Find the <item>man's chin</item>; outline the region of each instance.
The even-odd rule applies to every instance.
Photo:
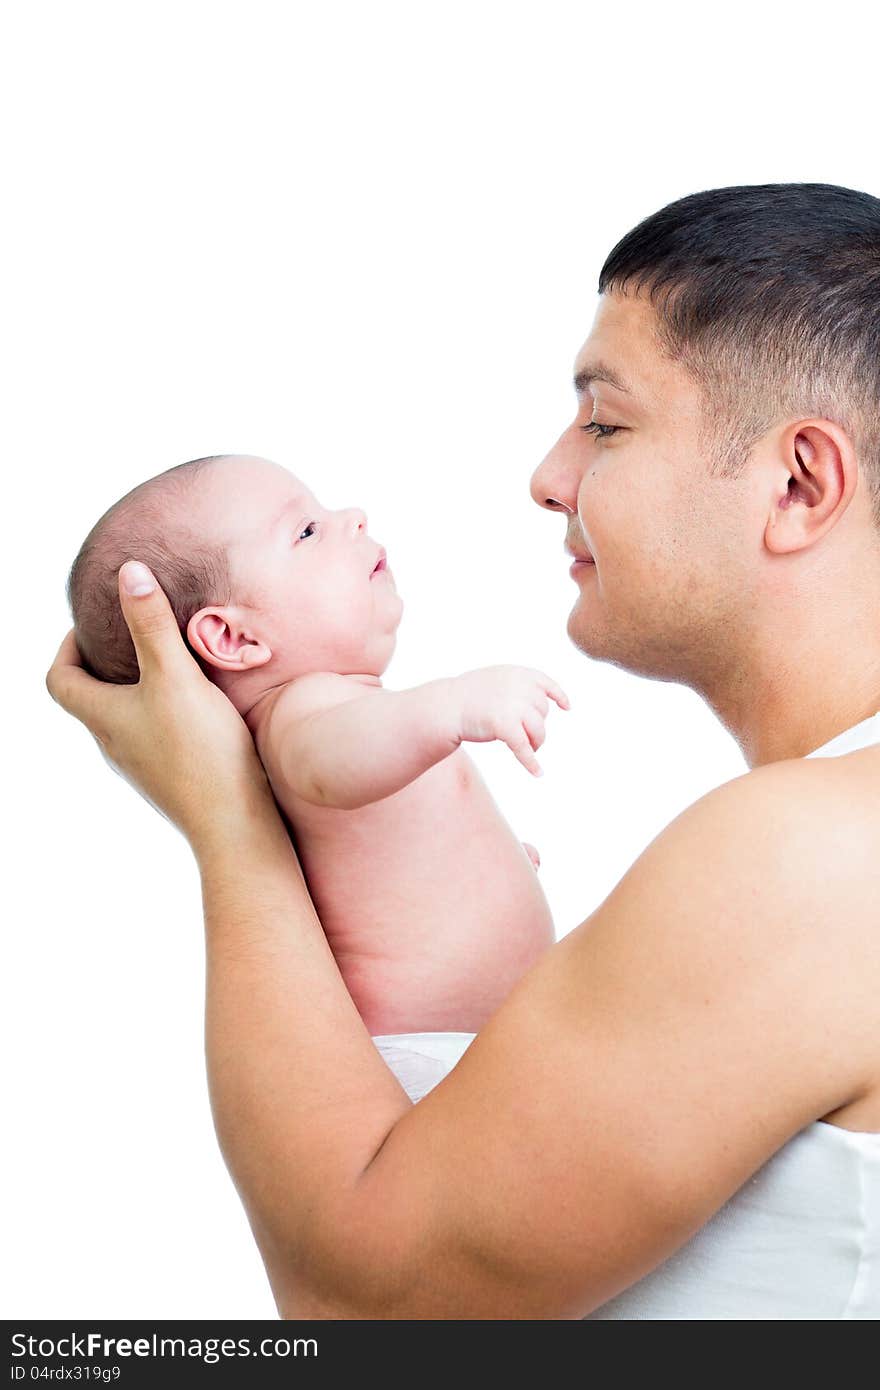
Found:
[[[584,615],[578,612],[580,604],[576,604],[568,618],[566,628],[567,636],[574,646],[584,655],[593,659],[602,660],[606,656],[600,634],[595,623],[585,619]]]

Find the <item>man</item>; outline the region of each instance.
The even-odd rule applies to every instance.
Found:
[[[876,1317],[880,1311],[880,941],[874,906],[880,859],[880,665],[877,420],[880,329],[880,201],[855,191],[806,183],[711,190],[669,205],[626,236],[604,264],[596,320],[575,364],[578,414],[531,479],[536,502],[565,516],[577,593],[567,632],[591,656],[699,690],[739,742],[752,770],[702,797],[652,842],[604,902],[530,970],[444,1082],[413,1108],[375,1051],[336,970],[243,724],[187,654],[163,594],[131,564],[121,569],[120,598],[143,672],[138,687],[104,687],[81,671],[68,635],[47,679],[52,696],[89,725],[109,757],[190,839],[202,874],[208,953],[207,1041],[210,1090],[220,1144],[247,1209],[282,1315],[293,1317]],[[858,752],[807,758],[850,730]]]

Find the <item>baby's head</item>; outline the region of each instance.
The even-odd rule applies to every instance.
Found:
[[[126,559],[141,559],[152,569],[168,597],[182,634],[204,671],[244,710],[265,690],[312,670],[381,675],[391,659],[403,606],[387,566],[380,546],[367,536],[365,514],[355,508],[327,512],[303,483],[277,464],[252,456],[224,455],[184,463],[142,483],[114,504],[98,521],[83,544],[68,577],[68,593],[78,646],[87,668],[99,678],[122,684],[139,680],[136,656],[118,601],[118,569]]]

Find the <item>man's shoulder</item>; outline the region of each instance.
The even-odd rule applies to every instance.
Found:
[[[839,949],[844,940],[877,969],[877,929],[875,904],[880,894],[880,798],[871,795],[864,769],[821,766],[818,759],[778,761],[742,774],[708,791],[676,816],[647,846],[596,912],[639,921],[651,932],[677,943],[683,953],[706,947],[719,969],[733,968],[745,950],[779,950],[783,956],[811,954],[818,965],[833,949],[844,970],[855,957]]]
[[[760,870],[766,881],[797,895],[815,892],[817,902],[827,893],[834,895],[851,883],[877,882],[880,857],[880,801],[874,780],[880,768],[869,768],[849,757],[827,759],[785,759],[753,769],[714,788],[687,808],[667,829],[671,845],[679,841],[691,848],[714,846],[718,866],[725,871],[730,889],[748,893],[756,885],[753,870]]]
[[[694,1025],[694,1047],[723,1051],[721,1073],[745,1056],[763,1056],[773,1048],[787,1059],[778,1079],[808,1119],[819,1118],[880,1081],[875,1005],[880,983],[876,903],[880,889],[878,807],[870,835],[864,831],[865,791],[853,795],[851,778],[797,759],[756,769],[714,788],[680,813],[646,848],[595,911],[560,943],[556,986],[566,992],[581,1028],[581,1001],[571,982],[587,990],[590,979],[625,980],[631,1006],[656,1019],[657,1030],[688,1017]]]
[[[824,865],[824,873],[832,877],[834,863],[847,875],[872,870],[880,848],[880,750],[860,750],[854,754],[828,758],[798,758],[781,760],[749,771],[712,790],[692,807],[708,827],[717,820],[728,825],[743,847],[757,848],[757,841],[775,848],[786,871],[800,878],[808,877],[812,866]]]
[[[734,925],[726,944],[726,967],[735,976],[744,942],[764,946],[768,981],[773,981],[778,1003],[807,1034],[825,1040],[827,1068],[841,1083],[840,1096],[824,1117],[849,1128],[880,1129],[880,1046],[876,1024],[876,1001],[880,987],[880,924],[876,915],[880,889],[880,799],[877,788],[880,752],[863,750],[831,758],[784,760],[749,772],[712,792],[694,816],[693,832],[702,844],[727,842],[720,879],[730,912],[721,919]],[[713,893],[706,893],[702,903],[712,905]]]
[[[625,877],[643,904],[665,904],[668,928],[674,901],[685,904],[679,925],[695,934],[714,933],[719,966],[734,969],[742,952],[758,945],[779,961],[824,973],[830,991],[858,992],[866,970],[880,988],[876,903],[880,894],[880,801],[872,780],[878,770],[853,758],[784,760],[752,770],[714,788],[683,811],[656,837]]]

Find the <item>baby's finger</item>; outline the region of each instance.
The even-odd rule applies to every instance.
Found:
[[[535,687],[531,696],[531,700],[534,706],[540,713],[545,718],[549,710],[549,701],[542,684],[538,683]]]
[[[547,694],[555,701],[560,708],[568,710],[572,707],[569,698],[559,684],[541,672],[542,678],[542,685]]]
[[[520,729],[517,734],[512,734],[505,739],[505,741],[519,761],[535,776],[543,776],[543,770],[534,754],[529,738],[523,729]]]
[[[522,717],[522,724],[528,735],[532,749],[536,751],[545,742],[546,734],[544,718],[536,709],[529,712]]]

